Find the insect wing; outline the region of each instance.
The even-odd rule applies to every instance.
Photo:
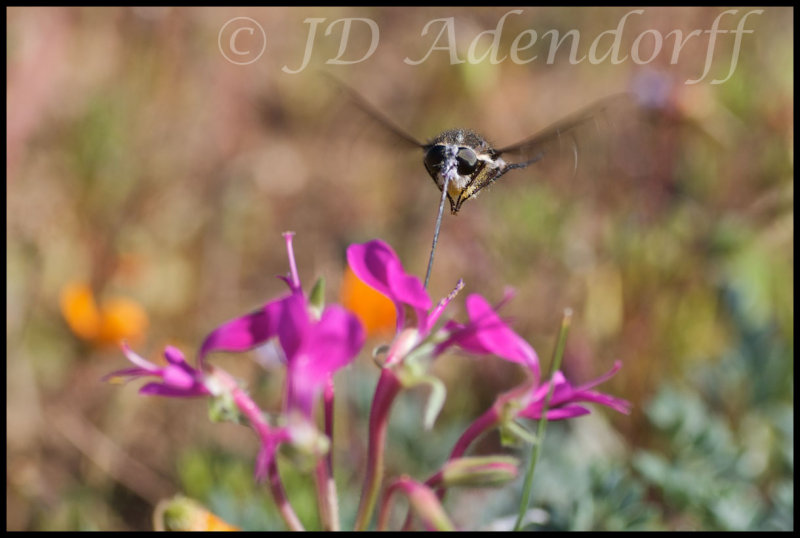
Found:
[[[398,126],[383,113],[359,95],[356,91],[329,74],[327,78],[345,94],[350,102],[382,127],[388,132],[392,134],[396,141],[400,141],[408,145],[419,148],[427,146]]]
[[[589,132],[597,139],[596,134],[607,121],[610,109],[619,107],[631,102],[629,94],[617,94],[601,100],[559,121],[524,140],[512,145],[495,149],[496,153],[514,167],[523,167],[544,159],[550,159],[556,156],[569,156],[572,164],[573,170],[577,168],[578,160],[579,140],[583,134]]]

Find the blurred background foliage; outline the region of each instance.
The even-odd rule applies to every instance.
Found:
[[[476,34],[494,28],[508,9],[482,8],[14,8],[7,10],[7,530],[150,529],[156,503],[179,492],[199,501],[229,523],[245,529],[282,528],[271,499],[251,478],[257,444],[245,427],[209,423],[203,403],[140,397],[134,387],[108,386],[98,380],[126,362],[113,343],[126,337],[142,355],[156,359],[168,342],[192,354],[210,329],[284,292],[275,276],[288,270],[281,232],[293,229],[300,273],[307,285],[324,275],[329,299],[359,308],[372,334],[361,358],[338,377],[336,455],[344,525],[354,518],[365,451],[366,416],[377,373],[368,350],[391,337],[385,307],[362,293],[345,271],[343,252],[347,244],[379,237],[393,245],[409,270],[423,275],[439,196],[421,163],[421,154],[380,137],[319,71],[333,73],[421,140],[453,126],[470,126],[501,146],[517,141],[578,108],[614,92],[633,91],[641,107],[616,118],[612,109],[582,150],[575,178],[556,163],[510,174],[444,221],[430,288],[433,298],[444,296],[463,277],[468,291],[499,301],[507,285],[517,290],[504,312],[547,364],[564,307],[576,310],[563,368],[576,383],[596,376],[620,358],[625,367],[601,389],[634,402],[630,417],[603,411],[549,428],[535,482],[530,527],[552,529],[788,530],[793,521],[793,11],[771,7],[748,17],[735,72],[721,84],[733,61],[734,34],[719,34],[709,75],[696,85],[707,59],[708,33],[690,41],[671,64],[672,37],[651,63],[570,63],[568,39],[549,64],[543,32],[578,30],[580,56],[601,32],[615,29],[629,9],[529,8],[508,17],[498,43],[501,58],[523,30],[539,32],[538,59],[520,66],[511,61],[452,64],[441,50],[416,67],[402,61],[424,57],[440,26],[421,37],[426,22],[453,16],[456,44],[462,58]],[[422,479],[437,468],[464,427],[491,403],[494,395],[519,381],[519,371],[499,361],[444,357],[435,367],[449,388],[449,397],[434,432],[421,431],[421,390],[403,395],[392,415],[388,474],[406,472]],[[626,18],[620,56],[643,31],[708,30],[718,17],[720,29],[733,30],[749,9],[683,8],[645,10]],[[520,484],[500,490],[455,492],[446,503],[460,527],[500,528],[517,507]],[[213,359],[242,378],[266,410],[278,406],[281,376],[263,351]],[[258,21],[267,35],[266,54],[250,65],[233,65],[220,54],[218,35],[225,22],[241,15]],[[324,63],[337,55],[341,23],[326,37],[322,29],[340,17],[370,18],[381,30],[375,55],[351,66]],[[286,484],[300,517],[313,529],[316,509],[309,478],[281,462]],[[305,47],[309,17],[324,18],[308,68],[295,75]],[[354,22],[348,59],[360,57],[370,41]],[[495,451],[499,440],[488,435],[474,451]]]

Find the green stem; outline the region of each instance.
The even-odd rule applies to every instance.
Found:
[[[325,385],[323,396],[324,426],[326,435],[331,443],[328,453],[324,459],[320,458],[317,462],[315,472],[315,478],[320,519],[324,531],[340,531],[340,524],[338,510],[338,498],[333,477],[333,420],[334,390],[331,378]]]
[[[210,366],[209,369],[213,375],[230,393],[236,406],[247,419],[262,441],[270,437],[270,427],[261,411],[245,391],[240,388],[234,378],[221,368]],[[303,526],[290,503],[282,484],[275,457],[267,467],[267,481],[280,514],[289,529],[293,531],[304,531]]]
[[[315,484],[320,521],[324,531],[334,531],[339,529],[334,528],[334,518],[330,496],[329,483],[329,476],[327,470],[327,465],[324,459],[320,458],[316,463],[315,472]]]
[[[494,428],[501,422],[501,417],[496,403],[468,427],[460,437],[455,444],[446,463],[463,456],[469,447],[475,440],[486,432]],[[426,486],[436,488],[437,498],[442,502],[447,491],[445,487],[437,487],[441,477],[441,471],[424,481]],[[401,531],[410,531],[412,522],[412,512],[411,507],[409,507],[406,518],[402,527]]]
[[[280,514],[290,531],[304,531],[305,529],[294,511],[289,501],[282,484],[278,470],[276,461],[273,459],[268,468],[267,479],[269,483],[272,494]]]
[[[383,368],[377,384],[369,417],[369,432],[367,466],[365,478],[354,530],[361,531],[366,530],[370,522],[376,503],[383,475],[383,462],[386,434],[391,406],[402,386],[395,373],[390,368]]]
[[[536,465],[544,439],[545,430],[547,423],[547,410],[556,384],[551,382],[550,388],[546,396],[543,404],[541,418],[538,424],[536,442],[533,446],[528,468],[526,474],[518,516],[514,527],[514,531],[518,531],[521,529],[523,518],[528,509],[532,487],[533,478]],[[559,370],[562,362],[567,336],[571,322],[572,316],[572,309],[566,309],[563,316],[556,348],[554,352],[550,375]]]

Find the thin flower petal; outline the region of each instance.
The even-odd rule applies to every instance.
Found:
[[[442,298],[434,309],[430,313],[427,320],[427,326],[424,332],[428,332],[433,329],[433,327],[436,323],[446,308],[464,286],[463,279],[459,279],[455,287],[446,297]]]
[[[631,403],[623,399],[613,397],[607,394],[594,391],[584,391],[582,394],[583,401],[597,403],[611,408],[623,414],[630,414],[631,408]]]
[[[159,366],[145,359],[136,353],[129,347],[127,343],[123,341],[120,346],[127,359],[142,369],[152,372],[156,372],[160,370]]]
[[[606,381],[612,377],[621,369],[622,365],[622,361],[616,360],[611,369],[606,373],[593,380],[590,381],[576,388],[576,390],[584,391],[594,387]]]
[[[296,293],[302,293],[302,289],[297,268],[292,244],[293,240],[294,232],[289,231],[282,234],[285,240],[290,267],[290,273],[286,281],[292,291]]]
[[[157,375],[153,371],[137,367],[118,370],[107,374],[101,378],[102,381],[106,381],[112,383],[120,383],[129,381],[135,378],[153,375]],[[130,379],[123,379],[125,378],[132,378]]]
[[[547,413],[548,420],[558,420],[586,414],[590,411],[581,405],[577,405],[578,402],[587,402],[600,404],[625,414],[630,413],[630,403],[626,401],[606,394],[591,390],[586,390],[586,387],[594,387],[599,383],[606,380],[619,370],[620,365],[617,361],[611,371],[590,382],[579,387],[573,387],[560,371],[555,372],[550,382],[542,384],[529,392],[526,403],[519,415],[523,417],[536,420],[542,418],[542,411],[546,398],[551,386],[554,386]]]
[[[578,405],[569,405],[556,409],[549,409],[547,413],[548,420],[554,421],[555,420],[562,420],[576,417],[588,414],[590,414],[590,410],[585,407]],[[540,416],[536,418],[541,418]]]
[[[158,395],[173,397],[209,396],[210,392],[204,385],[204,377],[201,371],[193,368],[186,362],[183,353],[178,349],[172,346],[166,346],[164,353],[167,363],[165,367],[160,367],[142,358],[123,343],[121,347],[127,358],[134,363],[136,367],[119,370],[105,376],[104,380],[115,382],[121,381],[126,377],[131,379],[152,376],[161,378],[162,382],[152,382],[143,386],[139,392],[143,394]]]
[[[211,395],[207,388],[201,384],[195,384],[190,387],[183,389],[159,383],[148,383],[139,390],[139,393],[149,395],[155,395],[167,397],[198,397]]]

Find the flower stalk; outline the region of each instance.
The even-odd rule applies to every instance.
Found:
[[[427,530],[444,531],[455,531],[455,527],[448,517],[435,493],[427,486],[413,480],[406,476],[402,476],[389,486],[383,499],[378,519],[377,530],[386,530],[390,513],[391,502],[395,493],[399,491],[404,493],[408,497],[410,506],[420,517]]]
[[[230,374],[215,366],[208,366],[216,380],[232,395],[234,403],[260,437],[264,445],[261,450],[272,451],[277,447],[273,440],[274,436],[262,412],[245,391],[242,390]],[[277,461],[273,452],[263,472],[279,512],[288,529],[294,531],[301,531],[305,530],[289,501],[282,483],[277,465]]]
[[[333,451],[331,446],[324,459],[320,458],[316,462],[315,475],[320,519],[324,530],[333,531],[341,530],[338,511],[338,497],[333,476]],[[333,443],[333,422],[334,390],[332,380],[328,380],[323,391],[323,414],[325,436]]]
[[[366,530],[370,522],[377,500],[383,475],[383,466],[386,435],[391,407],[402,386],[401,382],[391,368],[383,368],[377,384],[369,419],[368,450],[366,472],[354,530]]]
[[[529,505],[534,473],[544,439],[545,430],[548,420],[547,411],[555,389],[555,383],[551,383],[542,407],[542,416],[538,423],[537,436],[537,442],[533,444],[528,468],[526,472],[518,516],[514,526],[514,531],[520,531],[524,515],[527,511]],[[571,326],[572,314],[572,309],[566,309],[563,316],[556,347],[554,351],[552,366],[552,372],[559,372],[565,349],[567,335]]]

